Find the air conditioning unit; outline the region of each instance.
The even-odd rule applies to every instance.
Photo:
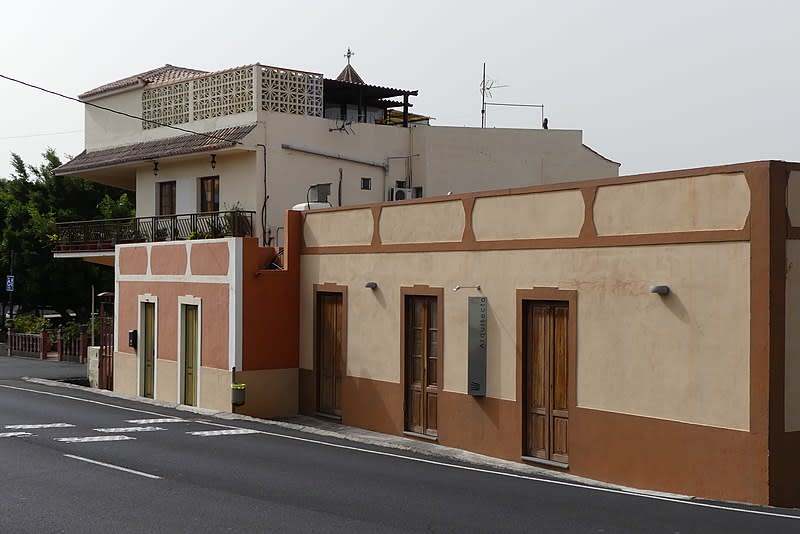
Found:
[[[399,188],[395,187],[390,189],[389,194],[389,200],[396,201],[405,200],[409,200],[415,198],[413,188]]]

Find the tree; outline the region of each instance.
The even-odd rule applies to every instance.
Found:
[[[91,298],[90,289],[93,285],[100,290],[113,287],[113,269],[75,259],[53,259],[51,250],[57,222],[133,216],[133,204],[121,190],[74,177],[55,177],[53,170],[62,164],[60,159],[51,147],[42,154],[43,162],[36,166],[25,163],[19,155],[12,153],[11,160],[13,171],[8,180],[0,181],[0,267],[10,274],[12,267],[10,260],[13,252],[14,259],[13,270],[16,277],[14,302],[29,310],[41,307],[51,307],[66,318],[68,309],[74,310],[81,321],[87,320],[91,311]]]

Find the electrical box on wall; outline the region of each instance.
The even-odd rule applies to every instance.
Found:
[[[134,329],[135,330],[129,330],[128,333],[128,346],[133,348],[136,349],[138,344],[138,331]]]
[[[486,389],[487,350],[488,338],[488,301],[486,297],[469,297],[468,306],[468,393],[473,396],[486,396]]]

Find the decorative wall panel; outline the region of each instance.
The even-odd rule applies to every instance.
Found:
[[[193,92],[192,99],[193,107],[192,120],[198,120],[253,111],[253,90],[254,84],[252,67],[244,67],[238,69],[226,71],[197,79],[193,81]]]
[[[263,110],[269,111],[321,117],[323,110],[323,76],[319,74],[262,66],[261,99]]]
[[[159,123],[169,125],[189,122],[190,82],[182,82],[144,90],[142,96],[142,117],[147,120],[142,122],[143,129],[158,128],[159,124],[147,121],[155,121]]]

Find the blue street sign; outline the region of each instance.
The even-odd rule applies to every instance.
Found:
[[[14,275],[7,275],[6,278],[6,291],[9,292],[13,292],[14,290]]]

